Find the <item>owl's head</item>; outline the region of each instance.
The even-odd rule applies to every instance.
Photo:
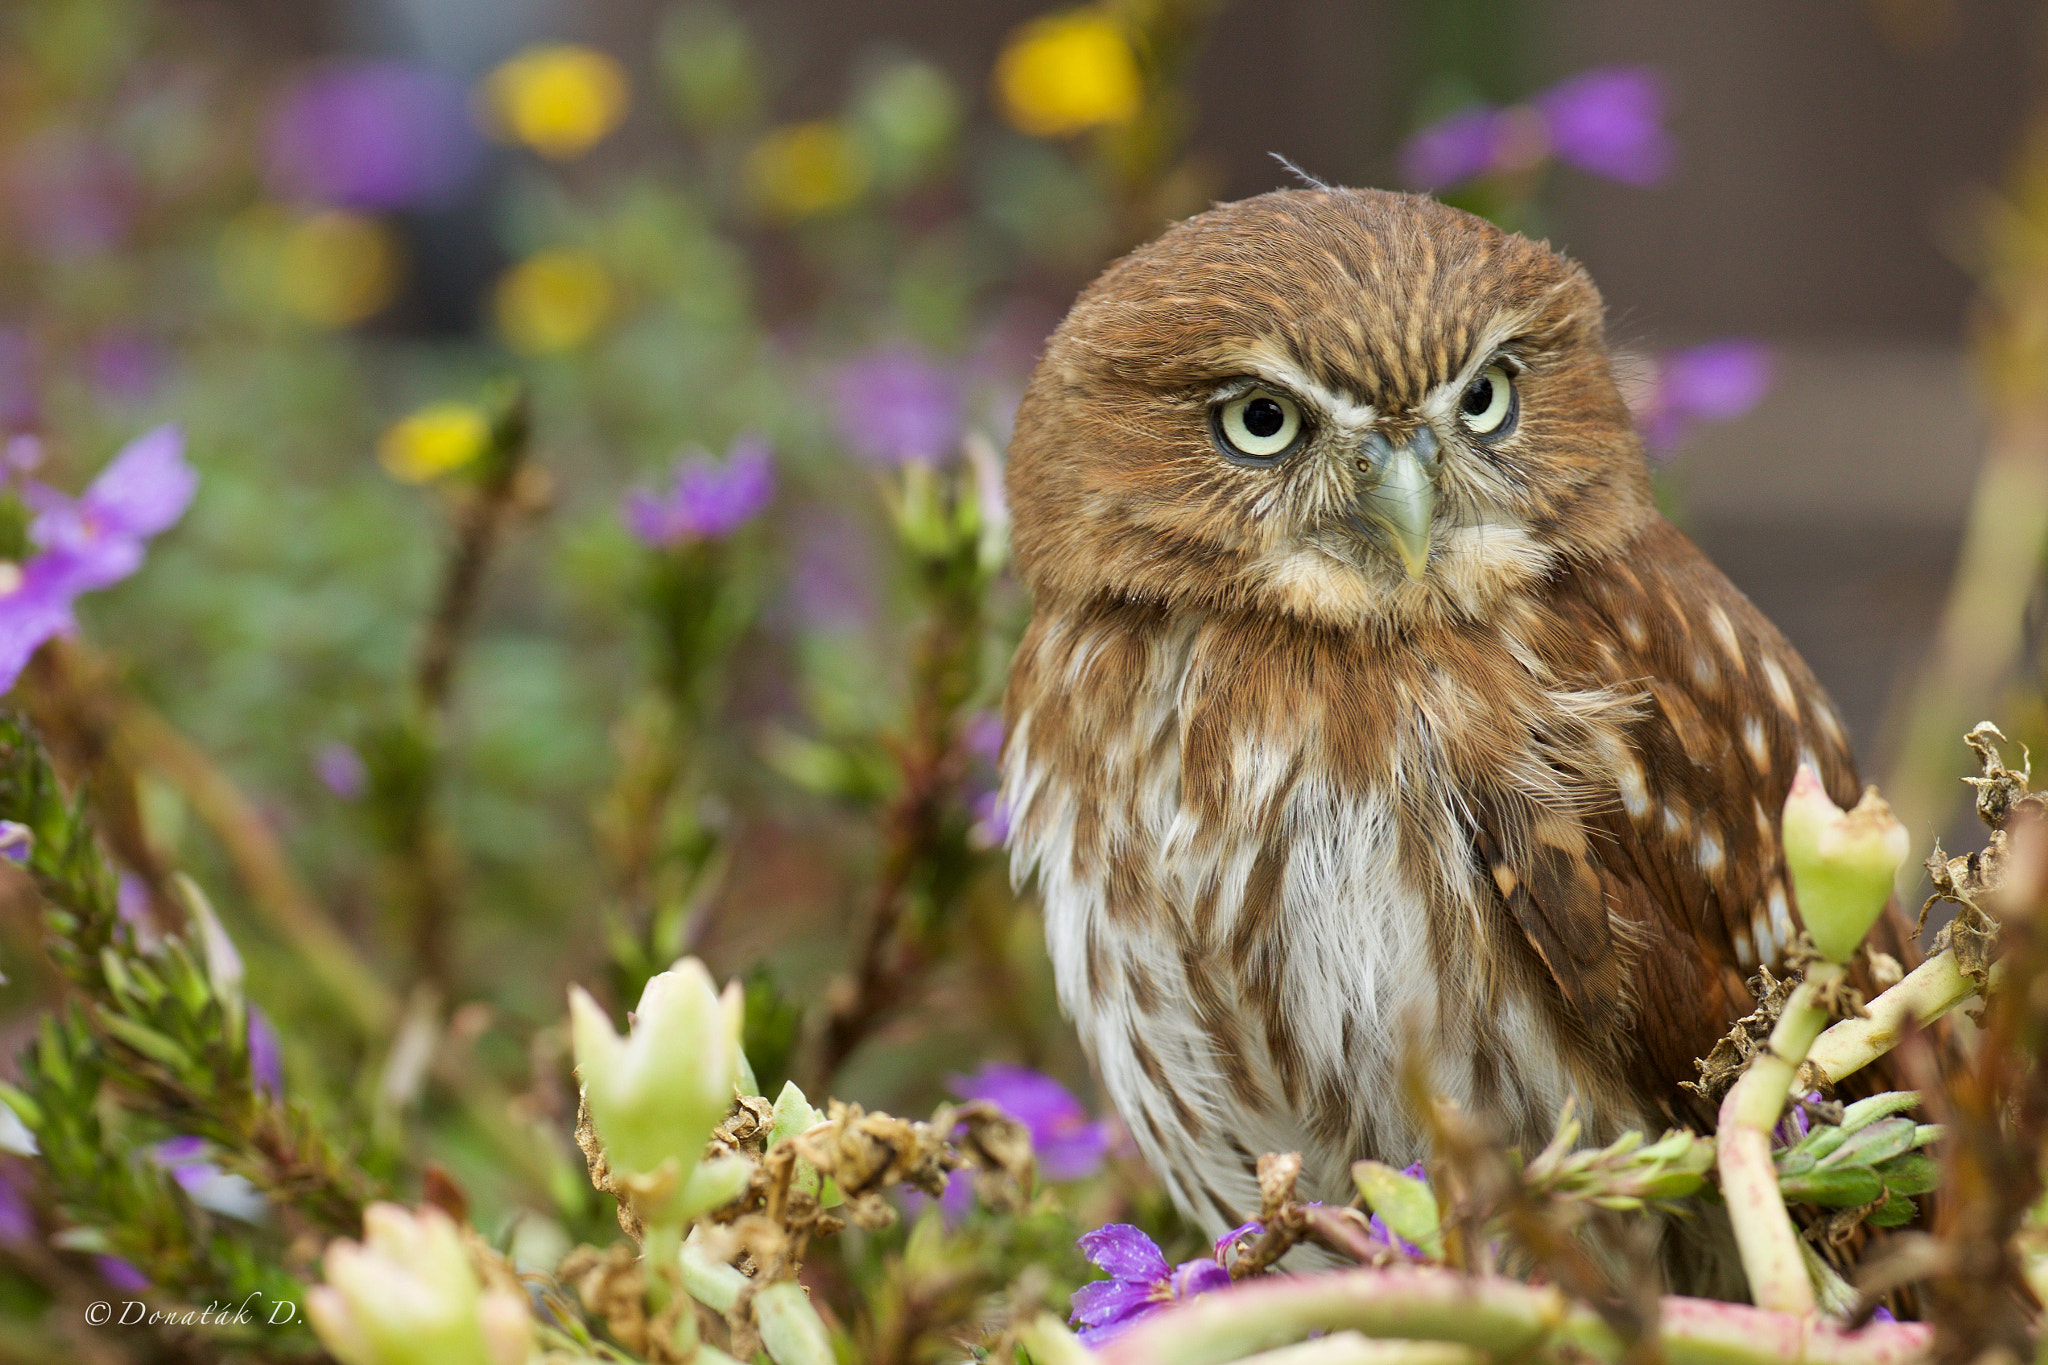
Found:
[[[1085,291],[1053,336],[1019,409],[1008,474],[1018,566],[1040,599],[1115,594],[1179,607],[1271,610],[1342,626],[1483,613],[1494,600],[1574,559],[1602,555],[1626,543],[1654,512],[1639,441],[1609,368],[1599,295],[1582,269],[1544,246],[1426,198],[1371,190],[1285,190],[1222,206],[1186,221],[1113,265]]]

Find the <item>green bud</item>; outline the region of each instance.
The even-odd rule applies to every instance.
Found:
[[[1831,801],[1810,765],[1802,764],[1785,803],[1781,834],[1802,917],[1818,951],[1831,962],[1847,964],[1891,895],[1894,879],[1909,850],[1908,833],[1873,787],[1867,789],[1855,809],[1845,812]]]
[[[1355,1184],[1366,1203],[1384,1222],[1390,1231],[1434,1257],[1441,1256],[1440,1216],[1434,1196],[1427,1184],[1381,1162],[1366,1160],[1353,1164],[1352,1171]]]
[[[416,1214],[394,1204],[374,1203],[364,1211],[365,1242],[340,1239],[330,1245],[325,1256],[326,1282],[308,1290],[308,1317],[319,1339],[343,1365],[525,1365],[533,1346],[533,1323],[523,1297],[500,1291],[483,1292],[456,1225],[439,1209],[427,1208]]]
[[[679,1176],[695,1167],[712,1128],[724,1118],[732,1103],[738,1051],[733,1022],[702,963],[692,957],[647,981],[628,1037],[616,1034],[606,1013],[581,987],[571,987],[570,1000],[574,1054],[591,1118],[612,1168],[628,1176],[649,1176],[673,1159]]]
[[[749,1278],[735,1267],[712,1257],[692,1232],[692,1236],[681,1245],[678,1262],[684,1288],[697,1299],[720,1313],[730,1313],[735,1309]]]
[[[760,1086],[744,1050],[745,988],[738,979],[729,981],[719,996],[726,1034],[729,1040],[734,1072],[734,1086],[738,1095],[755,1096],[760,1094]]]
[[[803,1288],[793,1281],[781,1281],[760,1290],[753,1299],[752,1306],[762,1343],[775,1365],[837,1365],[827,1331]]]
[[[771,1148],[784,1139],[800,1134],[821,1120],[821,1115],[812,1107],[803,1093],[793,1082],[786,1082],[776,1101],[767,1145]],[[820,1175],[811,1162],[798,1158],[792,1184],[794,1188],[815,1195],[820,1193]]]
[[[1918,1091],[1891,1091],[1877,1094],[1848,1105],[1844,1110],[1841,1128],[1844,1132],[1853,1132],[1873,1124],[1879,1120],[1918,1106],[1921,1099]]]
[[[726,1205],[745,1192],[751,1180],[754,1167],[748,1157],[728,1155],[701,1162],[691,1171],[683,1187],[680,1206],[674,1215],[681,1219],[694,1218],[697,1214]]]

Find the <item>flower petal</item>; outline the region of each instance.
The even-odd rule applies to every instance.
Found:
[[[1452,187],[1483,174],[1492,167],[1500,135],[1500,111],[1482,103],[1462,109],[1412,134],[1397,154],[1405,181],[1418,189],[1433,190]]]
[[[92,482],[80,502],[82,510],[105,532],[129,537],[150,538],[174,524],[184,513],[196,490],[197,474],[183,457],[184,441],[181,430],[173,424],[153,429],[128,444]]]
[[[1077,1288],[1072,1295],[1070,1321],[1099,1325],[1125,1320],[1151,1305],[1164,1302],[1166,1297],[1163,1291],[1154,1286],[1112,1279],[1092,1281]]]
[[[1544,115],[1553,149],[1559,158],[1588,171],[1628,184],[1649,185],[1668,176],[1677,149],[1662,125],[1666,98],[1663,81],[1656,69],[1644,66],[1594,68],[1568,79],[1537,95],[1532,102]]]
[[[1076,1244],[1094,1264],[1119,1280],[1137,1283],[1155,1284],[1164,1281],[1169,1273],[1169,1266],[1157,1245],[1133,1224],[1110,1224],[1082,1235]]]
[[[1229,1287],[1232,1281],[1229,1272],[1216,1261],[1208,1258],[1197,1258],[1180,1264],[1173,1273],[1171,1281],[1171,1295],[1177,1301]]]

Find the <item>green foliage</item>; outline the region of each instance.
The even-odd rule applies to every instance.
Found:
[[[1921,1102],[1918,1092],[1896,1091],[1872,1096],[1846,1107],[1840,1124],[1814,1123],[1798,1141],[1775,1152],[1780,1188],[1786,1200],[1840,1209],[1868,1208],[1864,1218],[1874,1226],[1889,1227],[1909,1222],[1917,1212],[1912,1197],[1932,1191],[1941,1179],[1938,1164],[1919,1150],[1939,1141],[1941,1130],[1938,1125],[1919,1124],[1901,1114]]]

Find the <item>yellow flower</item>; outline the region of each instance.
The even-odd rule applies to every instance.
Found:
[[[1122,28],[1109,15],[1085,9],[1035,19],[1013,31],[997,61],[993,78],[999,105],[1010,124],[1029,135],[1050,137],[1074,134],[1098,125],[1125,123],[1136,115],[1142,102],[1142,83],[1135,55]]]
[[[378,458],[388,472],[404,483],[421,483],[474,461],[482,454],[490,438],[489,422],[480,409],[464,403],[444,402],[422,408],[393,425],[379,443]]]
[[[509,347],[523,354],[542,355],[572,350],[589,340],[611,312],[613,293],[610,278],[596,256],[579,249],[551,249],[536,254],[505,273],[496,287],[494,301],[497,326]]]
[[[844,206],[859,197],[869,184],[870,164],[862,145],[841,124],[827,119],[788,125],[765,135],[750,152],[746,164],[747,179],[757,201],[772,214],[785,219],[798,219]]]
[[[620,124],[628,104],[628,81],[620,64],[607,54],[582,45],[547,44],[527,48],[502,64],[485,80],[485,102],[500,128],[514,139],[551,158],[566,159],[580,155]]]
[[[321,325],[339,327],[362,321],[382,309],[395,294],[400,276],[400,253],[391,231],[373,218],[342,211],[324,211],[287,226],[278,242],[276,285],[285,304],[296,313]]]

